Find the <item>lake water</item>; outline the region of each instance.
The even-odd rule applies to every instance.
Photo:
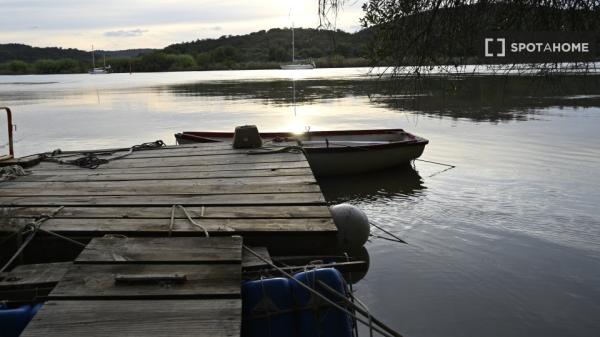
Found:
[[[342,129],[357,128],[402,128],[430,140],[422,159],[457,165],[452,169],[418,160],[413,167],[350,178],[339,178],[320,181],[325,195],[331,203],[348,202],[362,208],[370,217],[407,241],[408,246],[373,237],[367,246],[371,264],[367,274],[354,286],[358,295],[376,315],[408,337],[451,336],[600,336],[600,80],[596,77],[529,78],[479,77],[386,83],[365,76],[367,69],[319,69],[310,71],[240,71],[91,75],[0,76],[0,105],[10,106],[14,113],[16,154],[20,156],[60,148],[64,150],[128,146],[158,139],[174,144],[173,133],[185,130],[232,131],[236,125],[257,124],[261,131]]]

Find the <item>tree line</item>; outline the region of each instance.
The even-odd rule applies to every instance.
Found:
[[[111,65],[113,72],[150,72],[200,70],[251,69],[279,68],[279,64],[292,61],[291,29],[277,29],[264,30],[244,35],[232,36],[222,36],[216,39],[206,39],[174,44],[160,50],[144,50],[136,55],[119,56],[119,51],[106,55],[106,63]],[[313,59],[318,67],[367,66],[368,43],[372,35],[367,31],[361,31],[353,34],[338,30],[323,30],[296,28],[294,32],[295,38],[295,59]],[[0,74],[41,74],[64,73],[82,73],[91,68],[91,53],[69,49],[51,48],[45,55],[43,48],[32,48],[28,46],[30,50],[36,50],[37,59],[27,58],[19,56],[27,49],[23,48],[21,53],[11,53],[16,59],[7,60],[5,44],[0,47],[0,69]],[[105,52],[96,52],[96,57],[99,61]],[[65,51],[64,57],[58,51]]]

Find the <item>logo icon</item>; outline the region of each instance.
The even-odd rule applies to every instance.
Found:
[[[506,55],[506,39],[504,38],[486,38],[484,39],[485,51],[484,56],[487,57],[505,57]],[[500,43],[501,49],[500,53],[495,53],[490,51],[490,44],[495,43],[493,42]]]

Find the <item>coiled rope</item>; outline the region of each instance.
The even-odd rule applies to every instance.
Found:
[[[108,154],[113,154],[105,151],[101,152],[90,152],[79,158],[70,160],[63,160],[56,157],[58,155],[62,154],[62,150],[58,149],[48,154],[42,154],[42,160],[54,162],[59,164],[72,165],[84,168],[95,169],[99,167],[100,165],[109,163],[111,161],[124,158],[132,154],[133,152],[143,150],[151,150],[163,147],[166,144],[161,140],[156,140],[158,141],[144,143],[132,146],[127,153],[113,157],[107,158],[101,158],[97,155]]]
[[[12,166],[0,167],[0,182],[3,181],[12,180],[19,176],[22,176],[29,175],[31,172],[24,170],[22,166],[16,165],[10,165]]]

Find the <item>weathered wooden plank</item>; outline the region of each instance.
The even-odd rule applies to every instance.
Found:
[[[231,149],[232,147],[231,142],[209,142],[205,143],[184,144],[172,145],[168,145],[157,148],[147,149],[142,149],[138,150],[139,152],[156,151],[167,151],[181,149],[192,149],[196,148],[201,149]],[[91,149],[68,150],[62,151],[61,150],[61,154],[71,154],[109,152],[120,152],[124,153],[129,151],[132,147],[121,147],[119,148],[113,148]]]
[[[138,151],[131,154],[123,158],[124,159],[131,160],[148,158],[169,157],[205,156],[226,155],[230,155],[247,154],[251,149],[216,148],[200,148],[193,148],[171,149],[168,151],[162,151],[158,152],[150,151]]]
[[[126,152],[122,151],[116,152],[100,152],[95,155],[101,159],[125,161],[129,160],[150,159],[166,158],[183,157],[187,158],[202,157],[207,158],[217,156],[235,156],[248,155],[249,150],[227,149],[189,149],[149,151],[137,151],[122,157]],[[53,156],[52,159],[66,161],[78,159],[86,155],[79,153],[75,153],[73,154],[66,154]]]
[[[30,287],[56,283],[61,279],[72,263],[70,262],[58,262],[56,263],[28,264],[15,267],[12,271],[0,273],[0,289],[3,289],[19,287]]]
[[[187,211],[195,218],[199,217],[208,218],[238,218],[242,219],[247,218],[330,218],[331,214],[327,206],[306,206],[292,205],[290,206],[237,206],[221,207],[217,206],[197,207],[186,207]],[[171,207],[65,207],[60,212],[55,215],[55,218],[142,218],[146,219],[155,218],[170,219],[171,215]],[[38,217],[42,214],[50,214],[56,207],[18,207],[11,210],[11,217],[18,218],[33,218]],[[177,211],[174,216],[180,219],[185,217],[182,211]]]
[[[268,193],[278,193],[320,192],[319,186],[314,182],[310,182],[311,177],[307,179],[302,176],[294,177],[303,179],[292,179],[300,182],[274,182],[261,184],[257,182],[239,183],[224,180],[223,183],[204,184],[193,181],[155,181],[155,183],[145,183],[145,181],[109,182],[42,183],[29,182],[20,184],[13,184],[0,187],[0,193],[4,196],[62,196],[89,195],[93,196],[112,195],[132,195],[136,196],[149,195],[204,195],[227,194]],[[309,180],[304,182],[301,180]]]
[[[257,151],[266,151],[279,150],[284,147],[297,144],[290,142],[286,143],[281,143],[277,145],[268,145],[260,149],[235,149],[231,147],[225,148],[202,148],[204,147],[191,148],[171,149],[167,151],[137,151],[123,158],[129,160],[147,158],[170,157],[195,156],[229,155],[242,154],[246,154]],[[123,152],[113,154],[113,156],[125,153]]]
[[[231,143],[206,143],[202,144],[189,144],[184,146],[166,147],[156,149],[135,151],[124,158],[148,158],[164,156],[198,155],[209,154],[245,154],[251,151],[257,151],[257,149],[236,149],[232,147]],[[297,145],[297,143],[292,141],[270,144],[266,144],[262,149],[279,149],[282,147],[293,145]],[[101,153],[109,153],[114,156],[117,156],[125,154],[129,152],[129,150],[121,150],[119,151],[97,151]],[[64,153],[68,155],[79,153]]]
[[[0,301],[17,302],[25,302],[29,303],[39,301],[41,297],[46,297],[52,290],[55,284],[56,283],[50,283],[48,284],[34,285],[15,288],[0,288]]]
[[[262,267],[266,267],[270,265],[260,259],[254,255],[248,252],[244,249],[242,253],[242,268],[247,269],[252,269]],[[266,260],[273,264],[271,257],[266,247],[251,247],[252,250],[257,253]]]
[[[239,194],[193,195],[149,195],[127,196],[23,196],[6,196],[0,195],[0,205],[5,207],[16,206],[89,206],[93,205],[110,206],[117,206],[122,205],[133,206],[166,205],[170,206],[176,204],[195,206],[212,205],[274,205],[307,204],[316,205],[325,204],[325,199],[321,193],[308,192],[310,193],[283,193],[279,194],[267,193]]]
[[[250,151],[254,151],[251,149],[235,149],[230,146],[228,147],[207,147],[185,148],[173,148],[156,151],[149,150],[143,151],[136,151],[122,158],[127,160],[148,158],[169,157],[192,156],[202,156],[225,155],[247,154]],[[111,156],[117,156],[125,154],[125,150],[120,152],[116,152]]]
[[[140,301],[130,300],[108,301],[48,301],[33,319],[21,336],[26,337],[62,337],[77,336],[96,337],[117,336],[140,337],[162,337],[167,336],[190,337],[240,337],[241,321],[241,299],[223,299],[221,300],[159,300]]]
[[[74,263],[206,263],[240,263],[242,259],[242,237],[213,237],[209,238],[193,237],[132,238],[122,237],[102,237],[100,238],[93,238],[76,259]]]
[[[43,174],[43,171],[36,174],[19,177],[18,182],[59,182],[104,181],[125,181],[148,180],[172,180],[195,179],[233,178],[254,177],[268,177],[291,176],[312,176],[312,171],[308,168],[292,168],[288,169],[268,169],[246,170],[234,170],[230,171],[226,170],[212,171],[188,172],[137,173],[114,173],[111,171],[99,171],[89,170],[83,173],[63,172],[60,174]]]
[[[307,183],[300,183],[298,184],[278,184],[256,185],[220,185],[198,186],[165,186],[121,187],[96,187],[92,188],[88,187],[61,188],[57,186],[52,188],[28,188],[24,189],[12,188],[0,189],[0,193],[4,196],[62,196],[146,196],[151,195],[190,195],[194,196],[203,195],[232,194],[267,193],[272,193],[276,194],[283,193],[320,192],[318,185]]]
[[[57,299],[138,299],[159,298],[163,299],[184,298],[211,298],[236,297],[240,296],[241,266],[228,264],[179,265],[167,264],[73,264],[50,294],[48,298]],[[121,284],[115,282],[115,275],[138,275],[177,274],[185,275],[185,282],[168,283],[158,282],[139,284]]]
[[[196,179],[174,180],[164,180],[160,179],[137,181],[139,180],[127,181],[91,181],[81,182],[77,181],[71,182],[54,182],[24,181],[18,180],[6,181],[0,184],[0,189],[67,189],[72,188],[76,189],[95,188],[116,188],[125,187],[125,188],[150,186],[163,187],[205,186],[226,185],[246,186],[251,185],[288,184],[316,184],[315,176],[305,175],[299,176],[282,176],[260,177],[241,177],[219,178]]]
[[[102,166],[96,169],[92,169],[82,168],[70,165],[63,165],[47,162],[42,163],[29,169],[33,175],[66,174],[120,174],[125,173],[129,174],[144,173],[171,173],[194,172],[212,172],[248,170],[271,170],[297,168],[309,168],[308,161],[291,161],[289,162],[278,162],[234,164],[222,164],[190,166],[184,166],[132,168],[109,168]]]
[[[215,147],[200,146],[192,148],[188,147],[166,148],[166,147],[150,150],[141,150],[130,153],[130,151],[101,151],[93,152],[100,158],[112,158],[125,156],[120,159],[129,159],[152,158],[186,156],[221,155],[242,154],[246,154],[253,149],[235,149],[230,146],[228,147]],[[80,157],[87,153],[73,152],[65,153],[67,152],[53,156],[53,158],[60,159],[72,159]]]
[[[118,160],[112,161],[104,165],[108,168],[123,168],[173,166],[215,165],[220,164],[224,165],[233,164],[264,163],[289,162],[292,161],[304,161],[306,160],[303,154],[289,153],[282,153],[273,155],[244,155],[217,156],[205,157],[173,157],[155,158],[132,160]]]
[[[39,155],[31,155],[26,157],[7,159],[9,160],[4,160],[0,161],[0,167],[15,165],[18,165],[26,168],[37,164],[41,160],[41,156]]]
[[[332,219],[323,219],[317,218],[307,219],[215,219],[195,218],[194,221],[213,233],[222,232],[240,233],[261,232],[308,232],[335,232],[336,228]],[[170,229],[170,219],[119,219],[111,218],[93,219],[60,218],[46,220],[43,225],[44,229],[60,233],[75,232],[110,233],[168,233]],[[172,228],[172,232],[177,234],[194,233],[202,233],[202,229],[192,224],[186,219],[176,219]],[[31,220],[24,218],[17,220],[26,223]]]
[[[131,160],[115,160],[101,166],[101,168],[131,168],[154,167],[188,166],[209,165],[249,164],[256,163],[271,163],[297,161],[307,161],[302,153],[278,153],[276,154],[253,155],[241,154],[235,154],[224,156],[181,157],[166,157]],[[65,169],[76,169],[79,167],[72,165],[61,165]],[[42,166],[48,163],[41,162],[38,166]]]

